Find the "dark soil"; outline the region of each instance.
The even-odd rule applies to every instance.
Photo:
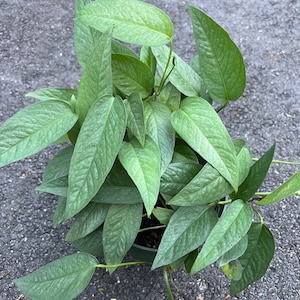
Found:
[[[163,236],[164,230],[163,228],[157,228],[159,229],[155,229],[144,231],[139,233],[135,241],[136,244],[150,248],[152,248],[157,249]],[[159,221],[153,216],[149,217],[151,218],[145,217],[142,220],[141,228],[147,228],[161,225]]]

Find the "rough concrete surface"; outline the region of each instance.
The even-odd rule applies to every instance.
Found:
[[[244,54],[247,70],[247,88],[241,100],[233,103],[221,114],[232,136],[245,138],[256,156],[260,155],[270,147],[273,142],[277,142],[276,159],[300,160],[299,134],[300,130],[300,83],[299,76],[300,54],[300,1],[294,0],[243,0],[196,1],[153,0],[148,2],[159,5],[170,15],[175,25],[175,34],[174,50],[188,60],[195,54],[191,27],[186,8],[187,3],[201,8],[227,29]],[[74,1],[14,0],[0,0],[0,123],[23,107],[33,102],[25,94],[36,89],[46,87],[76,87],[80,74],[80,69],[75,59],[72,42]],[[12,283],[13,279],[29,273],[48,262],[76,251],[63,240],[68,224],[53,229],[52,219],[56,201],[55,197],[38,193],[33,190],[40,181],[45,166],[58,148],[53,146],[40,154],[0,169],[0,300],[15,300],[22,294]],[[276,240],[276,254],[266,275],[238,296],[230,299],[280,299],[291,300],[300,299],[300,198],[292,197],[287,200],[262,210],[267,225],[271,228]],[[115,299],[119,300],[134,299],[160,300],[167,299],[161,271],[149,272],[149,267],[137,266],[117,270],[111,277],[102,270],[97,271],[90,285],[77,299]],[[210,267],[191,278],[182,271],[174,273],[174,280],[181,292],[175,292],[176,299],[228,299],[229,282],[216,267]],[[271,189],[290,176],[297,168],[277,165],[272,168],[264,188]]]

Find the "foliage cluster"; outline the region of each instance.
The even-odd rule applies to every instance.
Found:
[[[59,197],[54,217],[54,226],[74,217],[72,225],[65,238],[81,251],[57,260],[24,277],[15,280],[16,285],[31,299],[73,299],[87,286],[96,268],[107,268],[111,274],[118,266],[143,262],[122,263],[123,258],[133,245],[138,234],[151,228],[141,228],[142,219],[154,216],[160,223],[159,228],[164,228],[164,233],[151,269],[175,270],[183,265],[189,274],[194,274],[216,262],[231,282],[230,293],[237,294],[265,273],[274,254],[274,239],[258,210],[258,206],[276,202],[299,191],[300,173],[296,174],[280,187],[258,202],[252,201],[267,173],[273,158],[275,144],[254,164],[250,150],[242,139],[232,139],[217,113],[229,103],[241,97],[245,87],[245,69],[242,55],[226,31],[202,11],[192,6],[188,6],[198,53],[188,64],[174,52],[172,45],[173,25],[169,17],[155,6],[136,0],[77,0],[74,33],[75,52],[83,72],[77,90],[66,88],[48,88],[35,91],[26,95],[40,101],[21,110],[3,124],[0,130],[0,167],[39,152],[52,143],[68,141],[46,167],[42,183],[36,190],[53,194]],[[138,56],[128,44],[141,46]],[[106,264],[99,264],[95,256],[104,257]],[[165,275],[169,297],[173,297]]]

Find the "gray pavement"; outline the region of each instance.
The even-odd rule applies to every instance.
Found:
[[[218,22],[224,26],[239,46],[244,55],[247,68],[247,86],[243,99],[230,105],[222,115],[232,136],[246,138],[255,156],[261,155],[275,140],[277,144],[276,159],[300,160],[299,134],[300,130],[300,81],[299,76],[300,54],[300,1],[294,0],[243,0],[196,1],[155,0],[147,2],[157,4],[168,12],[174,22],[176,33],[174,47],[176,52],[189,60],[195,53],[191,27],[184,4],[189,3],[203,9]],[[14,0],[0,0],[0,123],[33,100],[23,97],[26,93],[42,87],[76,87],[81,72],[75,60],[72,42],[74,1]],[[11,281],[15,278],[20,277],[53,260],[76,251],[63,238],[69,224],[53,229],[52,220],[56,199],[51,196],[37,193],[32,190],[40,181],[45,165],[54,154],[58,147],[50,147],[39,156],[35,156],[0,169],[0,300],[16,300],[21,294]],[[285,201],[263,209],[266,224],[270,227],[276,239],[276,254],[266,275],[238,296],[230,299],[281,299],[292,300],[300,298],[300,198],[292,197]],[[149,267],[137,266],[117,270],[111,277],[101,270],[97,272],[88,288],[76,299],[158,300],[167,299],[161,271],[149,272]],[[191,278],[181,271],[174,274],[174,280],[181,292],[175,294],[177,299],[228,299],[229,283],[217,268],[210,267]],[[285,166],[274,166],[264,188],[268,190],[276,186],[294,172],[296,168]]]

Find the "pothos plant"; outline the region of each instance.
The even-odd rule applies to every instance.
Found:
[[[59,196],[54,218],[54,226],[73,218],[73,222],[65,239],[79,249],[77,253],[54,261],[26,276],[15,280],[15,284],[31,299],[73,299],[83,291],[88,284],[96,268],[107,268],[110,274],[119,266],[143,263],[151,263],[152,269],[163,268],[168,296],[173,299],[168,277],[170,271],[183,266],[189,274],[194,274],[215,262],[231,280],[230,293],[236,294],[258,279],[266,272],[274,253],[274,240],[259,211],[259,206],[271,204],[295,193],[300,189],[300,171],[277,189],[258,201],[254,198],[266,175],[273,158],[275,144],[254,163],[250,150],[242,139],[232,139],[217,113],[242,95],[245,87],[245,68],[241,53],[224,29],[202,11],[192,6],[188,7],[198,54],[188,63],[175,53],[172,45],[173,25],[169,17],[161,10],[150,4],[135,0],[103,0],[99,1],[77,0],[74,33],[75,50],[82,72],[77,90],[66,88],[48,88],[35,91],[26,95],[40,101],[22,109],[4,123],[0,129],[0,165],[3,166],[37,153],[58,140],[63,146],[46,167],[41,184],[36,190]],[[122,263],[124,257],[136,242],[139,235],[160,230],[162,236],[152,235],[159,245],[153,262],[137,261]],[[95,256],[104,257],[105,264],[100,264]],[[140,46],[137,53],[128,44]]]

